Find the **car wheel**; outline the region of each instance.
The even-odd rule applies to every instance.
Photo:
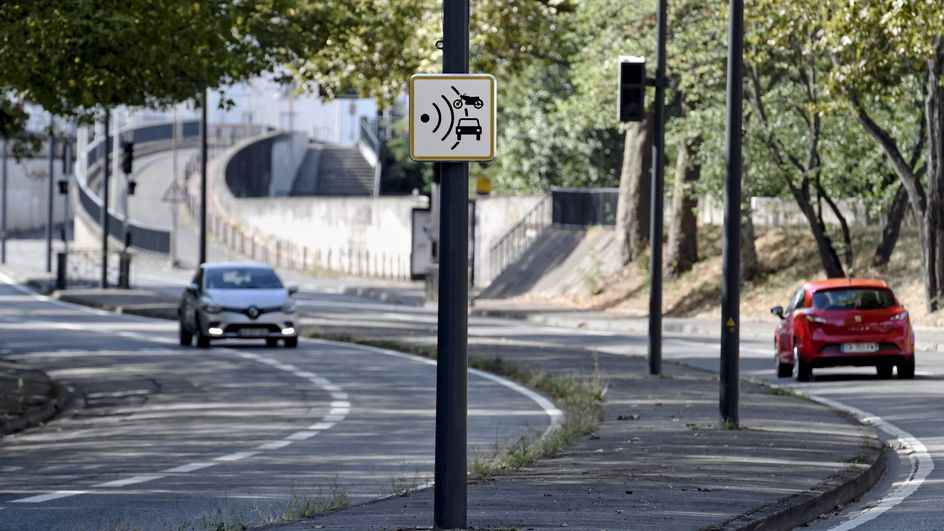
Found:
[[[786,378],[791,377],[793,372],[793,368],[792,364],[784,363],[776,354],[774,358],[776,373],[778,378]]]
[[[196,334],[196,342],[198,348],[205,349],[210,347],[210,338],[202,333],[199,329]]]
[[[798,348],[795,345],[794,352],[794,361],[792,369],[792,375],[797,381],[804,382],[812,381],[812,368],[809,363],[803,361],[800,356]]]
[[[276,347],[278,343],[278,339],[274,338],[267,338],[265,341],[266,347],[271,348],[272,348]]]
[[[289,337],[284,339],[285,346],[288,348],[296,348],[298,345],[298,337]]]
[[[913,379],[915,372],[915,365],[914,358],[910,360],[904,360],[897,365],[897,371],[899,379]]]
[[[888,379],[892,377],[893,369],[893,364],[888,363],[877,364],[876,369],[878,378],[883,379]]]
[[[193,334],[186,330],[184,323],[181,320],[179,323],[179,344],[182,346],[189,346],[192,344]]]

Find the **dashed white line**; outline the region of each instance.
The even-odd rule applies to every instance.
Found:
[[[327,430],[336,425],[336,422],[318,422],[309,427],[310,430],[315,430],[319,431],[323,430]]]
[[[134,476],[127,478],[105,482],[93,485],[94,488],[106,488],[121,487],[138,484],[152,481],[166,477],[162,475],[141,475],[137,476]]]
[[[315,431],[298,431],[284,438],[288,441],[295,441],[306,440],[312,438],[319,432]]]
[[[134,389],[132,390],[109,392],[104,392],[90,393],[86,395],[86,399],[109,398],[118,398],[130,396],[144,395],[151,394],[151,390],[145,389]]]
[[[194,462],[165,470],[164,472],[171,473],[187,473],[215,466],[220,463],[208,462]]]
[[[288,446],[292,444],[292,441],[283,440],[281,441],[276,441],[260,445],[261,446],[255,447],[260,450],[275,450],[283,448]]]
[[[89,491],[67,490],[62,490],[40,495],[39,495],[13,500],[9,503],[41,503],[62,498],[84,494]]]
[[[241,451],[214,458],[215,461],[227,462],[231,462],[240,460],[258,455],[261,452],[253,451]]]

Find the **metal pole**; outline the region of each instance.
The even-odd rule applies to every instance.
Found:
[[[439,163],[437,169],[441,171],[440,226],[440,265],[438,313],[436,413],[434,508],[434,527],[438,529],[458,529],[467,527],[467,401],[468,277],[468,163]],[[443,73],[468,73],[470,0],[444,0],[443,19]]]
[[[735,427],[739,426],[739,330],[737,324],[739,320],[740,217],[742,162],[743,40],[743,0],[730,0],[728,73],[727,88],[727,128],[726,175],[724,189],[723,272],[722,287],[722,320],[720,374],[720,412],[722,421]]]
[[[63,246],[63,251],[68,253],[68,245],[69,211],[69,194],[70,188],[69,178],[73,173],[72,143],[70,139],[66,139],[63,145],[64,152],[63,156],[64,160],[64,173],[63,177],[66,183],[65,193],[63,195],[63,228],[62,232]]]
[[[0,189],[2,189],[2,212],[0,212],[0,263],[6,264],[7,217],[8,199],[8,184],[7,180],[8,162],[7,158],[8,154],[9,141],[4,139],[3,143],[2,164],[2,182],[0,182]]]
[[[666,44],[666,0],[659,0],[657,19],[657,60],[655,84],[656,90],[653,121],[654,133],[653,143],[650,224],[650,290],[648,358],[650,375],[660,375],[662,370],[662,287],[663,265],[662,248],[663,238],[665,130]]]
[[[207,162],[208,147],[207,143],[208,129],[208,120],[207,111],[208,101],[207,92],[205,89],[203,96],[201,122],[201,172],[200,199],[201,203],[200,210],[199,260],[199,264],[205,263],[207,258]]]
[[[101,269],[100,288],[108,288],[108,246],[109,224],[108,208],[110,165],[108,155],[110,146],[109,141],[109,137],[111,114],[107,109],[105,113],[104,134],[104,139],[101,145],[104,146],[104,152],[102,164],[103,169],[102,196],[102,206],[100,214],[100,226],[102,231],[101,258]]]
[[[54,164],[55,154],[54,118],[50,113],[50,128],[48,138],[48,168],[47,191],[47,220],[45,231],[45,265],[47,274],[52,272],[52,245],[54,214]]]
[[[173,181],[172,185],[177,188],[179,181],[178,156],[178,110],[175,105],[173,113],[172,134],[172,149]],[[170,202],[172,214],[172,229],[170,237],[170,244],[171,266],[177,266],[177,251],[176,247],[177,239],[177,213],[179,205],[176,201]]]

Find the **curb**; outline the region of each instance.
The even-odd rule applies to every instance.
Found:
[[[50,379],[50,383],[55,391],[53,397],[38,408],[32,411],[26,413],[20,417],[0,424],[0,438],[22,431],[29,428],[44,424],[66,409],[73,399],[73,394],[71,390]]]
[[[797,503],[784,507],[778,502],[766,507],[760,508],[757,512],[744,515],[733,520],[707,529],[714,530],[730,529],[741,531],[774,530],[789,530],[814,520],[821,515],[831,513],[837,506],[844,505],[860,497],[880,480],[886,472],[887,466],[886,453],[884,447],[876,447],[873,443],[869,449],[869,459],[871,466],[823,492],[818,493],[814,491],[798,494],[782,500],[787,503],[799,499]],[[741,525],[739,522],[746,519],[752,520]]]

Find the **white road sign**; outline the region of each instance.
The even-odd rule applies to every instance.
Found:
[[[487,161],[493,159],[495,154],[497,91],[495,78],[487,74],[418,74],[411,77],[410,88],[410,158],[419,161]]]

